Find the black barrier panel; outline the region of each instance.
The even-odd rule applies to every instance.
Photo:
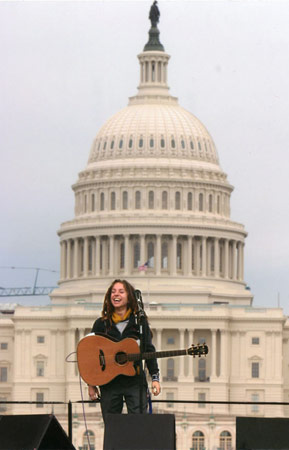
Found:
[[[171,414],[108,414],[105,421],[104,450],[175,450],[175,416]]]
[[[262,418],[236,417],[236,450],[276,450],[274,449],[283,450],[289,450],[289,419],[285,418]]]
[[[2,415],[0,418],[0,450],[75,450],[75,448],[70,442],[68,437],[54,415]]]

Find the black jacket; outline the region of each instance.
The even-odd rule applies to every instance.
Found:
[[[95,321],[91,331],[93,333],[103,333],[119,341],[129,337],[130,338],[135,338],[136,340],[140,340],[140,336],[139,327],[136,322],[135,315],[131,314],[127,325],[121,334],[120,332],[114,323],[110,324],[108,320],[103,320],[99,318]],[[144,352],[155,352],[155,348],[152,342],[152,335],[147,321],[146,319],[143,327],[144,347]],[[147,368],[151,376],[159,372],[157,361],[155,358],[146,361]]]

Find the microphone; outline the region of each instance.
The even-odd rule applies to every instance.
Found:
[[[144,314],[143,306],[142,295],[140,290],[136,289],[134,292],[135,296],[138,306],[139,312],[140,314]]]

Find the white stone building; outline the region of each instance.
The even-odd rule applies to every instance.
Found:
[[[177,450],[235,448],[235,416],[286,416],[288,409],[281,405],[244,405],[236,402],[287,402],[289,395],[288,322],[281,309],[253,308],[252,295],[244,280],[244,250],[246,231],[242,225],[233,221],[230,216],[230,196],[233,189],[221,167],[213,140],[202,123],[178,104],[178,100],[170,95],[167,79],[169,57],[160,42],[158,28],[151,28],[148,42],[139,57],[140,77],[138,93],[129,99],[129,104],[106,122],[93,141],[87,165],[72,188],[75,194],[75,217],[62,224],[59,231],[61,250],[61,274],[58,288],[52,292],[50,306],[9,308],[2,305],[0,343],[0,399],[11,401],[78,401],[81,397],[77,365],[65,361],[66,356],[75,351],[78,340],[89,332],[94,319],[100,315],[104,293],[113,278],[125,278],[142,291],[157,350],[183,349],[194,343],[205,341],[210,348],[207,358],[178,357],[160,360],[162,392],[160,399],[166,402],[153,403],[154,413],[170,412],[176,414]],[[63,425],[67,428],[67,408],[62,405],[2,405],[1,412],[31,414],[54,412]],[[92,448],[102,449],[103,427],[99,405],[86,405],[85,410]],[[81,404],[73,403],[73,442],[76,448],[88,449]],[[172,403],[173,400],[192,400],[197,403]],[[225,403],[198,403],[212,401]]]

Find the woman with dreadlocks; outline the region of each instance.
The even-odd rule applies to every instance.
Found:
[[[102,316],[96,320],[92,328],[91,332],[96,334],[100,333],[119,341],[125,338],[133,338],[139,341],[140,337],[140,332],[136,317],[138,310],[138,306],[133,286],[127,280],[115,280],[110,286],[105,294],[102,313]],[[102,414],[104,419],[107,413],[122,413],[124,400],[125,401],[128,412],[133,414],[146,412],[147,406],[147,382],[145,376],[143,378],[142,401],[140,401],[140,366],[136,367],[136,376],[119,375],[108,383],[100,387],[100,397]],[[157,396],[160,392],[159,371],[156,359],[150,359],[145,362],[152,379],[152,393]],[[143,330],[144,344],[143,352],[156,352],[152,342],[152,334],[145,315]],[[89,398],[94,401],[99,395],[98,386],[88,386]]]

